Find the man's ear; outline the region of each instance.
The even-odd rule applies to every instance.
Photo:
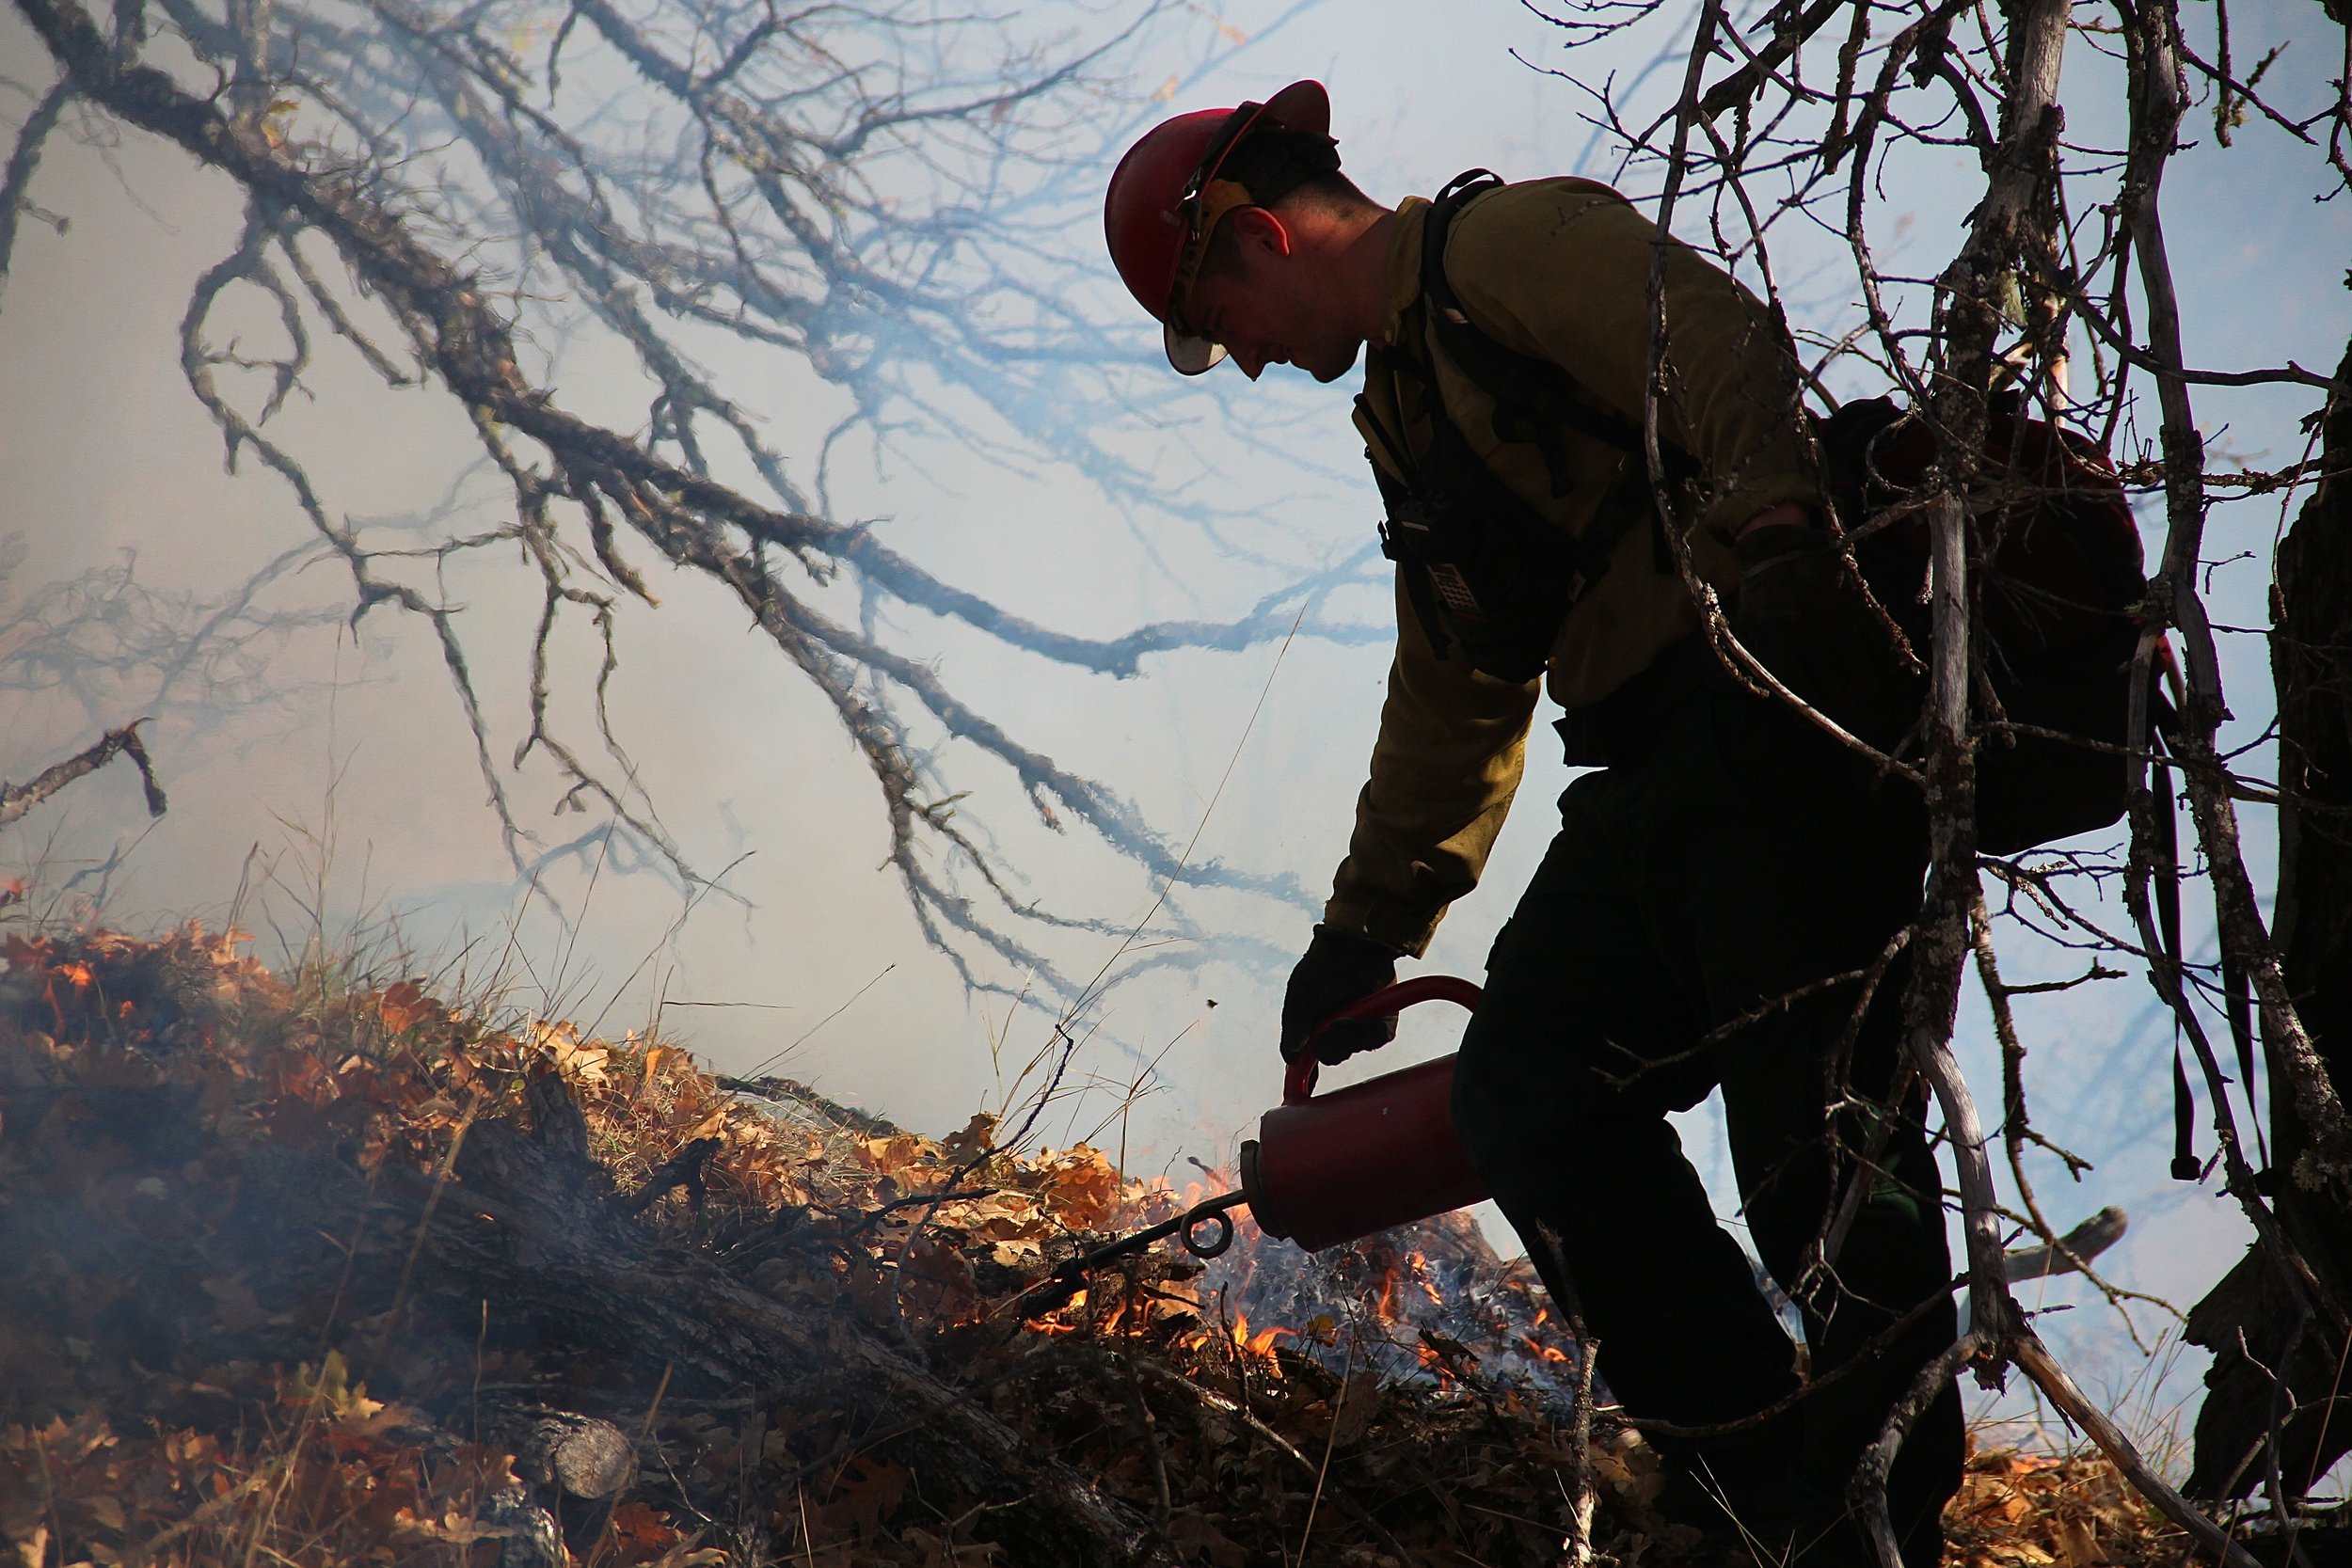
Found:
[[[1233,238],[1243,247],[1257,246],[1273,255],[1287,258],[1293,253],[1294,242],[1290,230],[1276,214],[1263,207],[1250,206],[1238,209],[1227,219],[1233,227]]]

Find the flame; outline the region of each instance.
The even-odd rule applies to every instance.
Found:
[[[1431,1273],[1426,1256],[1418,1250],[1411,1255],[1410,1263],[1414,1278],[1433,1305],[1442,1308],[1446,1306],[1444,1297],[1436,1287],[1430,1276]]]
[[[1278,1326],[1265,1329],[1249,1340],[1248,1348],[1255,1354],[1270,1356],[1274,1342],[1279,1337],[1287,1336],[1295,1337],[1294,1331],[1286,1327]]]
[[[1286,1327],[1277,1326],[1264,1328],[1254,1335],[1250,1334],[1246,1313],[1237,1313],[1231,1333],[1233,1345],[1242,1353],[1273,1363],[1272,1352],[1276,1339],[1285,1336],[1295,1337],[1295,1331]],[[1279,1373],[1279,1363],[1273,1368]]]
[[[1024,1329],[1043,1336],[1068,1335],[1077,1332],[1076,1325],[1057,1320],[1062,1313],[1084,1306],[1088,1298],[1088,1290],[1081,1288],[1073,1292],[1068,1302],[1054,1309],[1053,1313],[1024,1321]]]

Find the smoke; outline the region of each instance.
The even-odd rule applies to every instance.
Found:
[[[999,860],[1009,897],[1075,924],[1009,917],[1034,964],[965,942],[966,976],[934,948],[908,898],[871,772],[845,738],[839,713],[716,588],[627,550],[661,608],[616,596],[622,657],[606,690],[628,762],[601,762],[703,883],[577,800],[547,759],[506,768],[530,722],[527,671],[540,596],[511,542],[453,557],[386,558],[387,577],[465,610],[491,760],[539,840],[518,877],[431,628],[385,608],[353,622],[351,582],[248,450],[239,475],[179,371],[180,323],[199,277],[236,245],[242,217],[225,182],[157,143],[70,110],[30,192],[71,228],[23,221],[0,309],[0,465],[24,560],[0,586],[0,770],[18,779],[144,712],[173,810],[151,825],[130,775],[98,775],[0,840],[5,867],[128,925],[236,917],[269,958],[354,939],[417,963],[498,973],[540,1010],[681,1035],[722,1070],[763,1061],[907,1125],[939,1131],[1000,1100],[1070,990],[1109,964],[1113,980],[1083,1012],[1080,1087],[1043,1130],[1050,1142],[1094,1129],[1146,1062],[1152,1085],[1123,1127],[1134,1172],[1225,1158],[1275,1087],[1274,998],[1341,851],[1376,717],[1388,603],[1364,557],[1373,508],[1339,394],[1284,382],[1169,390],[1100,259],[1082,193],[1099,189],[1126,130],[1170,106],[1237,101],[1310,72],[1333,86],[1352,174],[1377,197],[1429,190],[1471,164],[1517,177],[1563,169],[1592,143],[1573,91],[1512,61],[1550,42],[1520,8],[1497,4],[1427,29],[1420,8],[1233,8],[1216,40],[1182,33],[1124,63],[1137,93],[1096,126],[1064,122],[1063,166],[1016,213],[1030,285],[1068,289],[1072,324],[1127,323],[1088,350],[1100,379],[997,381],[994,404],[929,363],[880,390],[816,377],[794,352],[701,330],[679,341],[765,432],[807,499],[941,580],[1062,636],[1111,642],[1142,625],[1250,623],[1241,644],[1073,659],[850,573],[808,600],[933,670],[1026,747],[1105,788],[1168,846],[1196,845],[1178,913],[1151,916],[1167,877],[1040,813],[1020,780],[889,690],[859,689],[901,724],[934,809]],[[2081,1188],[2044,1177],[2062,1224],[2112,1201],[2133,1212],[2118,1276],[2182,1300],[2235,1255],[2238,1221],[2219,1203],[2163,1182],[2164,1022],[2126,980],[2033,1003],[2038,1125],[2101,1165]],[[2294,171],[2254,150],[2179,164],[2172,201],[2206,215],[2179,263],[2200,282],[2191,354],[2221,367],[2324,359],[2352,325],[2334,271],[2352,247],[2344,209],[2303,204]],[[447,400],[387,386],[355,355],[324,353],[271,430],[306,456],[330,518],[418,548],[512,515],[512,495]],[[648,419],[640,364],[577,298],[545,312],[539,369],[579,411],[633,431]],[[1425,968],[1478,975],[1486,944],[1546,843],[1562,768],[1538,755],[1482,892],[1451,917]],[[1893,170],[1891,269],[1931,273],[1949,252],[1970,169],[1918,161]],[[2294,456],[2305,397],[2253,388],[2210,399],[2229,449],[2274,465]],[[2271,513],[2240,501],[2217,518],[2216,539],[2259,558],[2220,574],[2222,618],[2258,626]],[[556,632],[556,722],[594,746],[595,628],[577,615]],[[1827,238],[1791,235],[1774,261],[1801,309],[1849,309]],[[274,309],[246,296],[225,302],[208,341],[255,354],[277,343]],[[2077,1311],[2060,1344],[2126,1375],[2135,1365],[2107,1314]],[[0,21],[0,77],[43,89],[46,55],[15,18]],[[2262,651],[2250,637],[2226,648],[2247,736],[2261,729]],[[1687,1141],[1729,1214],[1729,1172],[1702,1111]],[[932,838],[920,861],[980,901],[968,860]],[[2012,961],[2014,982],[2063,977],[2080,966],[2058,952]],[[1411,1021],[1398,1055],[1448,1048],[1447,1023]],[[892,423],[840,428],[867,394],[894,400]],[[1970,1020],[1971,1073],[1997,1083],[1981,1022]],[[2266,877],[2269,831],[2249,812],[2249,850]],[[1301,604],[1329,635],[1282,638]],[[1327,595],[1269,598],[1321,573]],[[2053,1283],[2049,1305],[2084,1302],[2079,1284]],[[221,372],[246,397],[268,372]]]

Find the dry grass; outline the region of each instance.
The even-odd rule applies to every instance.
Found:
[[[841,1331],[907,1346],[939,1374],[1154,1526],[1157,1545],[1185,1562],[1454,1563],[1551,1562],[1568,1515],[1557,1398],[1541,1374],[1564,1360],[1525,1276],[1445,1226],[1379,1242],[1305,1270],[1287,1245],[1244,1240],[1216,1280],[1171,1250],[1104,1279],[1059,1312],[1026,1317],[1019,1292],[1087,1240],[1175,1213],[1188,1195],[1125,1179],[1093,1148],[1000,1153],[989,1117],[936,1141],[859,1117],[792,1085],[730,1089],[669,1039],[586,1039],[568,1023],[448,1005],[415,981],[322,983],[318,965],[286,981],[244,956],[238,937],[189,927],[151,941],[99,931],[7,939],[0,1016],[0,1528],[24,1563],[326,1564],[924,1564],[1003,1562],[983,1509],[929,1494],[880,1432],[848,1424],[823,1390],[684,1391],[659,1367],[590,1362],[562,1341],[515,1337],[485,1299],[478,1336],[424,1335],[395,1300],[349,1299],[331,1267],[290,1291],[266,1283],[235,1251],[246,1172],[270,1150],[326,1151],[359,1172],[445,1174],[469,1128],[520,1116],[532,1073],[560,1074],[620,1196],[685,1163],[697,1179],[650,1198],[638,1220],[669,1246],[697,1251],[773,1298],[833,1314]],[[1955,1561],[2001,1568],[2171,1561],[2178,1549],[2101,1465],[1983,1454],[1953,1513]],[[638,1481],[618,1499],[550,1534],[549,1502],[481,1426],[485,1401],[556,1390],[640,1438]],[[1656,1458],[1621,1430],[1596,1454],[1603,1548],[1656,1563],[1677,1543],[1651,1513]]]

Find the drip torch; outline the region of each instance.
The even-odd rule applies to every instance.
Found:
[[[1455,1056],[1452,1054],[1316,1096],[1317,1062],[1310,1052],[1286,1067],[1282,1101],[1261,1117],[1257,1137],[1240,1146],[1240,1187],[1203,1201],[1168,1220],[1073,1258],[1013,1300],[1033,1314],[1064,1306],[1085,1284],[1090,1271],[1173,1235],[1196,1257],[1213,1259],[1229,1248],[1235,1235],[1232,1211],[1247,1206],[1263,1233],[1315,1252],[1480,1201],[1488,1195],[1455,1135],[1449,1108]],[[2124,1234],[2125,1213],[2109,1207],[2051,1244],[2009,1253],[2006,1276],[2014,1281],[2076,1270]],[[1391,985],[1330,1016],[1316,1032],[1343,1021],[1381,1016],[1430,999],[1476,1007],[1480,988],[1457,977],[1424,976]]]
[[[1453,1130],[1449,1101],[1455,1057],[1451,1054],[1316,1096],[1317,1059],[1308,1051],[1286,1068],[1281,1103],[1262,1116],[1257,1137],[1240,1145],[1240,1186],[1160,1223],[1069,1259],[1020,1298],[1026,1312],[1047,1311],[1071,1300],[1093,1270],[1172,1235],[1197,1258],[1222,1255],[1233,1240],[1232,1209],[1247,1206],[1262,1232],[1315,1252],[1480,1201],[1487,1195]],[[1387,987],[1331,1015],[1317,1031],[1344,1021],[1383,1016],[1421,1002],[1444,999],[1471,1009],[1481,998],[1478,986],[1457,977],[1422,976]]]

